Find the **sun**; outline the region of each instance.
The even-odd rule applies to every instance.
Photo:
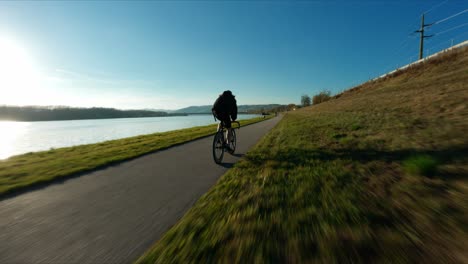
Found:
[[[0,104],[16,105],[33,104],[40,96],[39,85],[40,87],[40,75],[35,66],[32,59],[26,50],[17,42],[11,39],[0,36]]]

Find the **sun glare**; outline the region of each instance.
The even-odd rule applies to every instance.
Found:
[[[22,152],[18,152],[18,145],[20,145],[20,142],[18,142],[21,138],[21,134],[25,133],[28,123],[24,122],[0,121],[0,160],[8,158],[8,157],[16,154],[20,154]]]
[[[32,59],[25,49],[18,43],[11,39],[0,36],[0,104],[16,105],[29,104],[33,104],[40,99],[41,95],[39,90],[40,86],[40,75],[35,67]]]

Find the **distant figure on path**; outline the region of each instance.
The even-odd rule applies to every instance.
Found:
[[[231,121],[235,121],[237,118],[237,103],[234,96],[230,90],[226,90],[218,97],[213,106],[212,111],[214,116],[226,127],[228,132],[225,136],[228,149],[229,147],[229,141],[231,137],[232,131],[231,125]],[[219,125],[218,128],[219,130]]]

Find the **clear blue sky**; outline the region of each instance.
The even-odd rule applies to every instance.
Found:
[[[10,59],[1,59],[0,66],[8,73],[0,87],[0,104],[98,106],[122,108],[152,108],[175,109],[191,105],[211,104],[222,90],[231,89],[236,96],[239,104],[298,103],[302,94],[312,95],[324,89],[337,93],[416,59],[419,42],[417,36],[409,34],[419,27],[421,14],[435,6],[426,16],[426,22],[435,22],[467,9],[468,1],[397,1],[192,1],[162,2],[104,1],[0,2],[0,54]],[[426,41],[426,47],[431,52],[448,47],[453,38],[455,43],[468,39],[468,19],[467,12],[429,28],[428,34],[450,30]]]

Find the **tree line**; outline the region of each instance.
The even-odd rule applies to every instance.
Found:
[[[308,95],[305,94],[301,96],[301,104],[303,107],[310,106],[312,102],[313,106],[314,105],[327,101],[331,99],[331,92],[326,90],[325,90],[315,95],[312,98]]]
[[[139,110],[120,110],[112,108],[103,108],[99,107],[87,108],[59,107],[16,106],[0,106],[0,120],[23,121],[42,121],[65,120],[97,119],[116,118],[156,117],[182,115],[184,114],[170,114],[161,111]]]

